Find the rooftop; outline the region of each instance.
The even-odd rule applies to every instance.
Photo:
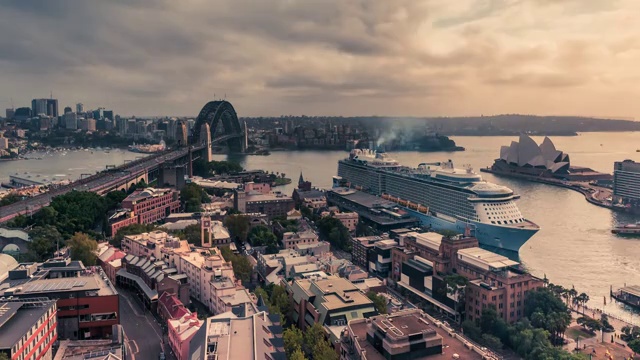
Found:
[[[438,341],[442,340],[442,353],[430,355],[413,359],[418,360],[425,360],[452,359],[455,353],[459,356],[459,359],[470,360],[483,360],[482,351],[477,352],[469,348],[465,345],[465,341],[449,335],[450,330],[434,319],[418,310],[406,310],[390,315],[381,315],[371,318],[370,321],[364,319],[360,319],[349,322],[348,327],[351,333],[356,336],[357,347],[366,353],[365,360],[386,360],[385,356],[378,351],[367,339],[367,333],[369,329],[374,328],[383,329],[387,337],[397,340],[410,334],[414,334],[426,332],[427,340]]]
[[[257,193],[246,193],[245,198],[246,202],[254,202],[277,201],[288,201],[288,200],[292,201],[292,197],[279,193],[271,193],[267,194]]]
[[[70,292],[89,292],[95,296],[102,296],[117,295],[116,289],[109,281],[98,266],[79,271],[79,276],[72,277],[48,278],[49,274],[53,269],[39,268],[37,272],[30,277],[10,280],[5,280],[0,286],[0,295],[4,294],[5,296],[16,295],[28,295],[33,296],[59,293]]]
[[[176,190],[168,188],[164,188],[158,189],[150,187],[141,190],[137,190],[130,195],[122,201],[125,202],[130,201],[134,203],[145,200],[149,198],[162,196],[172,192]]]
[[[458,250],[458,259],[468,264],[473,265],[488,270],[497,270],[519,265],[519,263],[504,256],[476,247],[468,248]]]
[[[181,341],[189,339],[192,336],[197,332],[204,322],[203,320],[199,320],[196,313],[187,312],[177,319],[172,319],[168,320],[168,325],[176,330],[177,335]]]
[[[25,302],[14,302],[0,301],[0,349],[6,349],[10,348],[24,336],[33,325],[37,323],[40,319],[51,307],[55,306],[55,300],[47,300],[32,304]]]

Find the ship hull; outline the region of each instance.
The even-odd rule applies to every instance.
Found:
[[[420,221],[423,226],[428,227],[436,231],[445,230],[454,231],[458,233],[464,233],[468,227],[478,240],[479,244],[485,247],[504,251],[504,252],[517,254],[519,250],[539,229],[535,228],[528,229],[503,227],[499,226],[471,221],[467,222],[460,220],[451,221],[446,219],[426,214],[405,207],[401,207]]]

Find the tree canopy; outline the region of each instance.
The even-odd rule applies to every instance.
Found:
[[[380,295],[373,291],[369,291],[367,294],[368,298],[373,301],[375,307],[379,314],[387,314],[387,305],[388,301],[387,300],[384,296]]]
[[[185,212],[197,212],[201,211],[201,205],[204,203],[209,203],[210,199],[208,195],[204,189],[200,186],[194,183],[186,184],[180,192],[180,198]]]
[[[210,177],[214,175],[227,174],[231,174],[240,172],[244,170],[242,166],[238,162],[232,161],[212,161],[208,163],[203,159],[196,159],[193,164],[193,171],[194,175],[204,177]]]
[[[67,245],[70,250],[71,260],[77,260],[82,261],[85,266],[92,266],[96,264],[97,255],[96,254],[98,244],[86,234],[77,232],[72,238],[67,241]]]
[[[115,247],[120,247],[123,238],[128,235],[135,235],[140,234],[152,231],[157,227],[153,224],[132,224],[127,226],[126,226],[119,229],[111,241],[112,245],[117,246]]]
[[[250,218],[244,215],[237,214],[228,216],[224,219],[224,226],[228,229],[233,240],[242,242],[246,241],[250,226]]]
[[[43,226],[38,226],[29,231],[29,236],[31,240],[27,245],[30,259],[34,261],[40,262],[52,257],[58,246],[64,246],[63,238],[59,231],[53,225],[45,225]]]
[[[351,238],[348,230],[338,218],[327,216],[320,219],[316,222],[320,237],[324,240],[328,241],[330,244],[342,250],[347,251],[351,251]]]
[[[254,227],[249,231],[248,236],[248,240],[251,245],[255,247],[258,246],[267,246],[266,253],[271,254],[278,252],[278,240],[275,234],[267,227],[263,225],[259,225]]]
[[[239,279],[244,283],[249,282],[253,271],[253,266],[245,256],[239,255],[233,253],[228,246],[224,246],[219,248],[222,255],[225,260],[231,262],[234,272],[235,276]]]

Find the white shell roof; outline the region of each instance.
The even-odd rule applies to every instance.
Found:
[[[564,168],[569,165],[569,156],[556,149],[552,141],[547,136],[539,146],[536,143],[530,136],[522,134],[519,138],[518,142],[512,141],[510,146],[502,146],[500,150],[500,159],[513,164],[520,166],[544,167],[554,172]]]

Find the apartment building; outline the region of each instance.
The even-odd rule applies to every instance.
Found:
[[[57,341],[57,306],[55,300],[30,299],[0,299],[0,354],[5,354],[10,359],[39,359],[48,360],[52,359],[52,345]]]
[[[110,219],[111,234],[114,236],[121,227],[129,225],[133,223],[146,224],[154,223],[164,219],[170,214],[178,212],[180,207],[179,191],[169,188],[158,189],[149,187],[144,189],[137,190],[123,200],[121,206],[125,211]]]

